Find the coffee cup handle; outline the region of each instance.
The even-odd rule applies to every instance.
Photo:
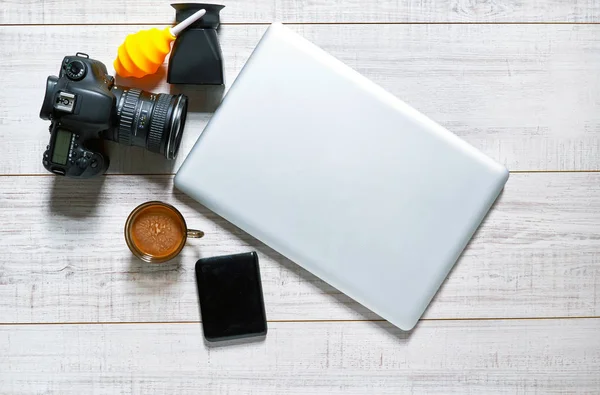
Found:
[[[187,237],[190,238],[201,238],[204,236],[204,232],[199,230],[192,229],[188,229],[187,232]]]

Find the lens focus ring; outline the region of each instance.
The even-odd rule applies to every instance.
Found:
[[[172,96],[167,94],[159,94],[153,112],[151,120],[147,144],[147,149],[152,152],[159,153],[161,152],[161,143],[167,120],[169,110]]]
[[[124,95],[124,102],[121,110],[119,127],[118,130],[118,142],[126,145],[132,145],[131,139],[132,133],[132,128],[134,121],[136,109],[141,94],[141,90],[130,88]]]

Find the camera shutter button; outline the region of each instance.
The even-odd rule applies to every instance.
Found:
[[[105,80],[107,85],[109,89],[113,87],[114,85],[115,80],[113,76],[107,75],[106,80]]]

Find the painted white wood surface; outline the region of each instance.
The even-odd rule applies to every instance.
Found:
[[[292,28],[500,162],[512,170],[600,170],[600,39],[600,25],[294,25]],[[0,92],[2,121],[0,125],[1,152],[0,174],[47,174],[41,163],[41,154],[48,141],[48,122],[38,119],[47,76],[56,73],[63,56],[83,51],[111,66],[117,48],[127,33],[135,31],[141,26],[12,26],[0,28],[0,83],[3,88]],[[141,149],[113,149],[111,172],[136,173],[173,173],[189,151],[219,102],[223,92],[218,88],[187,88],[182,91],[190,95],[191,109],[179,157],[174,164]],[[225,60],[227,87],[231,84],[267,26],[224,26],[221,35]],[[143,81],[126,80],[121,83],[164,92],[170,91],[162,74]]]
[[[575,320],[441,321],[422,322],[412,334],[403,333],[385,323],[362,322],[338,323],[271,323],[265,341],[213,347],[203,343],[200,324],[126,325],[43,325],[0,327],[0,388],[11,394],[191,394],[396,394],[405,393],[468,394],[547,394],[551,393],[594,394],[600,392],[600,319]]]
[[[384,0],[370,1],[348,0],[225,0],[218,3],[227,5],[222,12],[222,22],[227,23],[268,23],[275,21],[302,23],[377,22],[486,22],[568,22],[587,23],[600,21],[600,4],[595,0],[399,0]],[[80,24],[103,23],[171,23],[174,19],[174,11],[169,5],[172,1],[150,0],[122,1],[112,0],[97,1],[91,0],[0,0],[0,24]]]
[[[3,225],[0,236],[0,323],[64,322],[133,322],[198,321],[199,315],[193,264],[198,258],[256,250],[260,253],[262,277],[268,320],[359,320],[380,318],[177,191],[173,194],[171,176],[110,176],[92,183],[49,177],[0,177],[0,211]],[[600,244],[598,237],[600,218],[600,173],[548,173],[544,174],[513,174],[500,198],[425,315],[428,319],[459,318],[571,317],[600,315]],[[133,208],[142,202],[157,199],[173,203],[182,211],[189,225],[206,231],[205,239],[190,241],[177,265],[149,266],[138,261],[127,249],[122,232],[126,217]]]
[[[269,23],[275,20],[300,24],[291,27],[511,169],[536,173],[512,175],[507,188],[413,333],[402,333],[324,283],[172,189],[172,176],[110,176],[96,181],[76,182],[48,176],[39,161],[47,141],[47,123],[37,119],[47,75],[55,73],[63,55],[83,50],[110,66],[117,47],[127,34],[149,25],[171,23],[174,14],[166,1],[146,0],[124,2],[81,0],[0,0],[0,155],[0,394],[133,394],[200,393],[231,394],[496,393],[600,393],[600,238],[600,173],[540,173],[536,171],[600,170],[600,24],[600,3],[596,0],[386,0],[369,3],[357,0],[226,0],[221,35],[227,78],[227,90]],[[270,330],[265,342],[209,347],[202,341],[192,264],[199,257],[252,250],[259,250]],[[132,258],[121,237],[124,218],[135,205],[151,198],[176,203],[191,223],[208,231],[205,239],[187,246],[181,260],[166,266],[147,266]],[[193,107],[179,160],[172,165],[140,150],[110,146],[113,173],[174,173],[224,94],[218,89],[187,89]],[[142,81],[123,81],[152,91],[169,91],[162,75]]]

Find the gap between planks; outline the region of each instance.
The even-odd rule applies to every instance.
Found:
[[[0,326],[32,326],[55,325],[124,325],[139,324],[143,325],[180,324],[199,324],[203,321],[113,321],[93,322],[42,322],[36,323],[0,322]],[[432,321],[461,321],[465,322],[474,321],[537,321],[562,320],[587,320],[600,319],[600,316],[562,316],[550,317],[523,317],[491,318],[486,317],[476,318],[424,318],[419,320],[419,322]],[[379,322],[388,322],[384,319],[372,320],[337,320],[333,319],[327,320],[267,320],[268,323],[336,323]]]
[[[556,173],[600,173],[600,170],[519,170],[517,171],[509,171],[510,174],[533,174]],[[177,173],[142,173],[138,174],[132,173],[109,173],[103,175],[106,177],[123,177],[127,176],[129,177],[133,176],[156,177],[174,177]],[[46,174],[38,173],[40,174],[0,174],[0,177],[55,177],[55,175],[50,173]]]
[[[550,21],[546,22],[281,22],[286,25],[600,25],[600,22],[563,22],[557,21],[555,22]],[[66,26],[151,26],[172,25],[172,21],[161,22],[152,23],[146,22],[85,23],[4,23],[0,23],[0,27],[19,27],[23,26],[36,27],[51,26],[55,27]],[[229,22],[219,24],[222,26],[269,26],[271,23],[279,21],[275,20],[272,22]]]

